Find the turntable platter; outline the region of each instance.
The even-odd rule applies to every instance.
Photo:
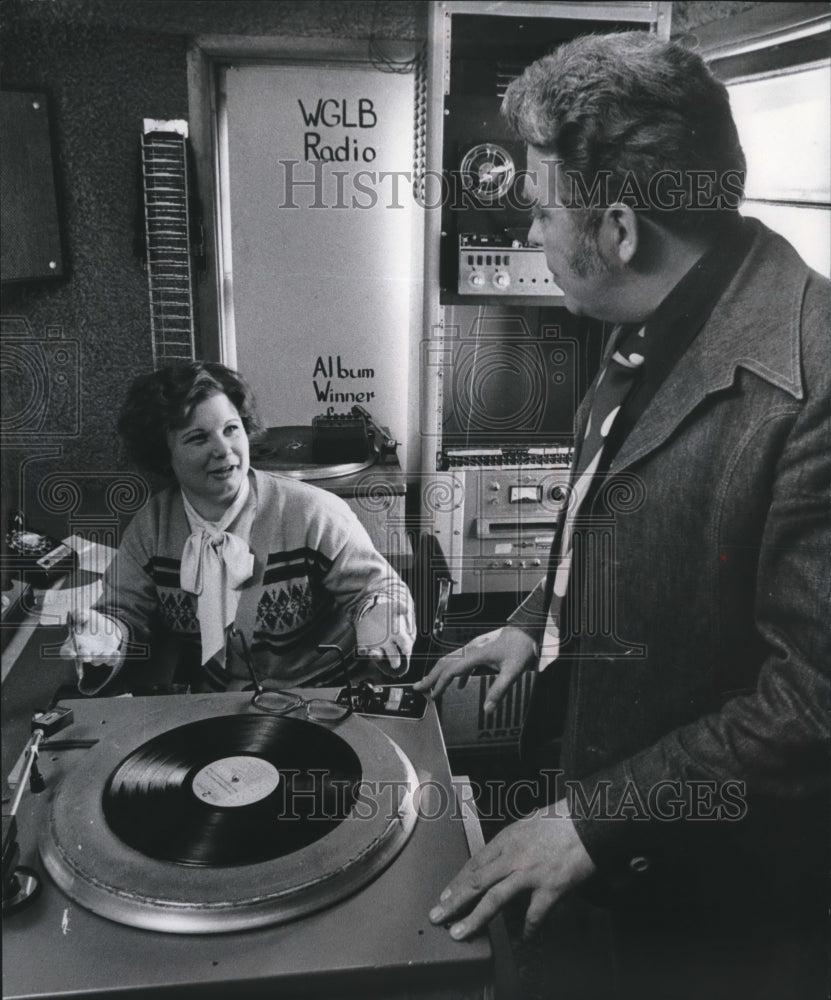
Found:
[[[262,715],[244,699],[235,714],[199,718],[198,697],[183,698],[173,727],[169,711],[152,726],[146,716],[126,726],[126,732],[90,751],[86,766],[70,772],[57,789],[40,842],[43,863],[59,887],[83,906],[106,918],[136,927],[175,933],[218,933],[286,922],[327,906],[355,892],[385,868],[402,849],[416,824],[413,796],[417,781],[412,765],[397,745],[370,722],[355,715],[333,725]]]
[[[365,461],[322,464],[313,460],[313,432],[311,426],[291,425],[268,428],[251,443],[251,462],[257,468],[276,472],[287,477],[314,481],[340,477],[360,472],[374,464],[375,458],[372,453]]]

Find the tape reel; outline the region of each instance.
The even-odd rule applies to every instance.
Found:
[[[507,194],[516,174],[516,167],[513,157],[504,147],[495,143],[485,142],[471,147],[463,156],[460,166],[460,172],[462,183],[465,189],[483,204],[492,204]]]

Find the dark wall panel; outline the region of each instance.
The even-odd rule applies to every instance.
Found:
[[[4,153],[0,160],[0,276],[3,282],[62,275],[62,257],[59,222],[56,203],[47,101],[43,94],[0,91],[0,133],[3,137]]]

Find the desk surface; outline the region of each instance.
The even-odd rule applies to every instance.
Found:
[[[58,657],[57,651],[67,635],[65,626],[49,627],[25,623],[19,627],[28,638],[2,682],[2,749],[3,797],[7,795],[6,778],[23,750],[31,730],[31,721],[35,712],[46,710],[58,690],[74,688],[76,681],[74,664]],[[15,652],[11,645],[4,651],[4,666],[8,666],[7,652],[11,655]]]

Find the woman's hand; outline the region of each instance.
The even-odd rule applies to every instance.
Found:
[[[356,654],[375,663],[382,672],[393,677],[401,675],[406,671],[413,641],[408,624],[392,602],[384,599],[377,599],[366,607],[355,622],[356,644]]]
[[[490,689],[483,707],[487,713],[493,710],[509,688],[525,670],[533,668],[539,656],[537,644],[527,633],[517,628],[508,626],[479,636],[463,647],[440,659],[428,674],[413,686],[415,690],[426,692],[434,699],[441,695],[454,678],[459,678],[459,687],[464,687],[468,677],[475,669],[483,667],[498,675]]]
[[[79,680],[83,678],[83,664],[88,663],[94,666],[118,667],[123,656],[121,649],[123,635],[118,623],[113,618],[91,609],[68,614],[67,621],[69,635],[61,647],[60,657],[74,661]]]

